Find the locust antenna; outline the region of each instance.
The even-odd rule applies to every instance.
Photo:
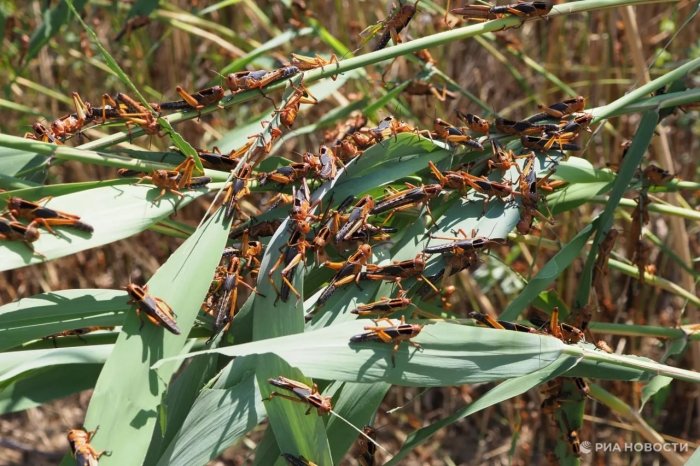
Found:
[[[354,425],[335,411],[331,410],[330,412],[337,417],[346,423],[356,431],[370,442],[379,448],[386,453],[390,457],[389,459],[393,458],[394,455],[390,452],[384,447],[375,440]]]

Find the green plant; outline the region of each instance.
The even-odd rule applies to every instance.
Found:
[[[233,174],[209,169],[204,172],[213,179],[206,190],[188,191],[182,200],[170,193],[157,202],[158,190],[130,179],[44,184],[50,160],[146,171],[172,168],[183,158],[169,150],[144,150],[125,154],[113,147],[144,132],[135,127],[70,148],[0,134],[1,201],[13,196],[33,200],[52,195],[51,207],[77,214],[96,229],[91,235],[62,228],[58,236],[42,234],[31,250],[22,242],[0,242],[0,269],[7,270],[44,262],[132,236],[149,228],[185,240],[148,281],[149,291],[175,308],[182,336],[148,325],[141,327],[123,291],[101,289],[52,291],[0,307],[2,405],[4,412],[17,411],[80,390],[95,386],[85,420],[87,428],[101,427],[93,444],[112,453],[100,459],[100,464],[205,464],[268,418],[270,425],[256,451],[255,464],[281,463],[280,453],[302,454],[321,465],[339,463],[357,435],[339,418],[303,414],[307,408],[280,400],[262,403],[271,390],[266,380],[281,375],[300,380],[324,381],[322,393],[333,397],[336,412],[357,427],[370,423],[390,386],[443,387],[481,382],[503,381],[473,403],[413,433],[389,461],[394,465],[441,428],[559,377],[585,377],[598,380],[644,381],[659,390],[672,379],[698,383],[700,375],[640,356],[607,354],[586,343],[572,345],[547,335],[502,331],[478,327],[416,293],[424,284],[414,279],[401,282],[421,309],[441,318],[419,320],[425,326],[417,340],[423,349],[400,348],[393,368],[391,345],[350,346],[347,341],[365,326],[348,312],[357,305],[394,294],[393,283],[371,282],[340,288],[310,323],[303,322],[331,274],[314,265],[297,268],[291,280],[303,299],[278,303],[267,274],[291,237],[288,209],[275,209],[259,218],[284,220],[265,248],[256,289],[237,313],[230,331],[210,349],[204,346],[210,321],[199,313],[232,225],[220,208],[202,216],[196,229],[166,218],[208,192],[220,195]],[[617,173],[555,150],[538,153],[537,174],[544,176],[552,165],[568,187],[547,197],[546,206],[558,219],[583,206],[604,203],[604,210],[584,226],[561,237],[563,243],[512,235],[521,214],[517,204],[498,199],[486,203],[480,194],[445,193],[428,216],[396,215],[391,243],[374,245],[374,262],[413,259],[437,236],[453,236],[458,229],[497,239],[513,238],[514,250],[534,244],[557,251],[530,276],[518,276],[493,257],[487,260],[523,285],[499,315],[504,320],[516,320],[531,304],[548,313],[558,304],[564,314],[589,303],[594,265],[600,244],[623,208],[635,205],[626,192],[671,192],[699,188],[696,182],[675,180],[658,187],[644,186],[637,173],[662,116],[674,108],[700,100],[698,89],[675,87],[700,67],[697,57],[683,63],[604,106],[587,109],[600,129],[610,117],[642,113],[632,143]],[[404,182],[431,183],[428,161],[447,167],[464,163],[483,168],[492,150],[474,151],[410,133],[388,137],[348,163],[334,180],[314,185],[313,199],[327,206],[353,195],[369,194],[378,199],[385,187],[399,188]],[[321,100],[350,80],[361,79],[370,65],[472,37],[491,41],[491,32],[521,24],[518,18],[507,18],[436,33],[304,73],[302,83],[320,82],[308,90]],[[316,20],[308,19],[309,28],[279,34],[266,44],[247,43],[248,53],[224,69],[224,74],[267,59],[266,54],[294,36],[318,36],[340,56],[349,50]],[[280,124],[267,110],[224,138],[224,149],[240,148],[263,120],[270,120],[242,159],[246,161]],[[693,291],[653,275],[639,276],[639,269],[627,261],[609,260],[609,268],[663,289],[697,307],[700,301]],[[85,347],[76,337],[71,346],[55,348],[42,337],[78,327],[122,325],[121,331],[88,336]],[[176,149],[200,163],[196,150],[172,125],[199,117],[197,112],[177,112],[157,120]],[[408,81],[365,101],[364,112],[376,121],[385,106],[408,118],[412,115],[398,96]],[[556,5],[549,15],[552,24],[566,14],[645,3],[640,1],[594,0]],[[144,10],[196,28],[205,26],[234,41],[235,31],[216,29],[199,16],[138,2]],[[357,105],[348,104],[286,135],[271,149],[275,153],[290,137],[313,133],[345,118]],[[101,44],[93,30],[83,23],[111,75],[146,104],[147,100]],[[562,280],[580,258],[587,257],[572,302],[548,290]],[[648,209],[670,217],[699,220],[693,207],[652,202]],[[647,325],[605,327],[610,332],[657,333],[677,342],[688,336],[680,330],[671,335]],[[221,106],[229,110],[251,101],[267,102],[256,89],[222,99]],[[576,93],[554,74],[525,59],[528,67],[570,96]],[[48,17],[45,27],[76,24],[60,5]],[[445,268],[445,259],[436,255],[427,262],[424,275],[432,278]],[[287,88],[277,107],[282,107],[295,89],[286,80],[266,87],[264,93]],[[457,92],[467,93],[437,68],[427,64],[421,77],[442,76]],[[572,430],[581,424],[584,398],[572,402],[578,415],[567,414]],[[577,462],[564,436],[558,445],[561,462]],[[28,49],[30,59],[47,43],[37,31]],[[594,385],[591,393],[604,403],[613,401]],[[261,22],[272,28],[264,13],[248,5]],[[265,171],[287,162],[270,156]],[[516,180],[519,172],[513,167],[500,178]],[[266,185],[253,185],[255,194],[276,190]],[[692,277],[698,277],[686,260],[676,257]],[[507,148],[519,151],[521,142],[511,137]],[[68,2],[69,10],[82,9],[85,2]],[[426,1],[427,11],[436,13],[438,6]],[[208,106],[201,115],[222,111]],[[343,72],[337,82],[326,79]],[[661,88],[667,93],[649,96]]]

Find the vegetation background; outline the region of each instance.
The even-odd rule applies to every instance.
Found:
[[[427,66],[410,54],[347,72],[343,85],[329,92],[319,104],[305,108],[297,125],[309,129],[285,140],[274,154],[290,158],[319,146],[347,109],[364,108],[375,123],[388,114],[396,115],[418,128],[431,129],[435,116],[454,122],[456,109],[491,117],[494,113],[516,120],[536,112],[538,103],[552,103],[578,94],[587,97],[587,108],[603,107],[646,83],[700,58],[700,26],[695,16],[700,2],[686,1],[652,3],[585,1],[594,4],[589,11],[527,22],[518,28],[435,44],[429,49],[436,63]],[[391,2],[354,1],[258,2],[241,0],[212,3],[193,1],[128,2],[74,1],[89,26],[129,78],[149,101],[177,100],[176,85],[195,90],[221,81],[211,70],[272,69],[288,63],[291,52],[344,58],[371,52],[372,40],[365,44],[361,32],[391,14]],[[668,334],[683,324],[698,324],[696,285],[700,252],[698,221],[700,126],[697,107],[667,115],[656,128],[642,166],[654,162],[677,175],[673,186],[651,200],[663,209],[653,211],[645,230],[655,275],[674,285],[636,283],[636,267],[624,258],[638,189],[630,188],[615,214],[615,227],[623,233],[613,256],[622,264],[610,269],[609,284],[616,301],[609,312],[595,312],[593,330],[615,350],[694,370],[700,369],[700,353],[691,327]],[[125,85],[106,64],[94,42],[63,2],[5,2],[0,2],[2,36],[0,133],[22,136],[35,121],[49,121],[72,110],[69,93],[76,91],[96,106],[102,94],[125,91]],[[143,282],[150,278],[182,243],[184,234],[166,235],[168,224],[162,223],[124,240],[0,274],[0,304],[56,290],[99,288],[118,289],[129,280]],[[444,428],[411,452],[403,464],[530,464],[545,462],[548,447],[543,435],[549,421],[540,407],[544,396],[534,389]],[[557,251],[602,212],[608,197],[594,193],[576,207],[555,212],[553,225],[539,224],[539,234],[515,238],[506,246],[494,248],[480,269],[456,275],[452,314],[464,318],[471,309],[501,312]],[[698,447],[700,403],[696,383],[677,381],[663,387],[638,416],[636,410],[642,406],[642,383],[617,380],[600,383],[631,411],[624,414],[599,401],[588,401],[579,439],[603,442],[642,442],[650,430],[668,440]],[[86,390],[45,404],[0,416],[0,465],[55,464],[67,452],[66,429],[81,425],[92,391]],[[444,418],[488,392],[492,382],[438,388],[392,387],[374,419],[380,445],[396,453],[410,432]],[[258,132],[260,115],[269,117],[270,101],[260,97],[197,117],[190,115],[175,128],[193,147],[233,149],[237,140]],[[599,174],[621,162],[621,144],[636,135],[642,113],[629,111],[598,126],[593,135],[582,135],[583,156]],[[444,18],[445,3],[420,1],[416,16],[401,34],[406,42],[463,26],[457,17]],[[116,179],[115,168],[59,158],[45,173],[47,185]],[[560,303],[574,303],[588,249],[582,247],[579,257],[549,288]],[[264,423],[209,464],[247,464],[263,438]],[[433,96],[409,96],[391,91],[413,79],[427,80],[456,92],[458,98],[441,102]],[[621,464],[679,460],[652,453],[584,454],[583,463]],[[196,227],[212,200],[203,196],[177,212],[175,223]],[[168,138],[135,137],[119,144],[120,149],[163,151],[172,143]],[[113,130],[101,126],[88,129],[66,145],[98,141]],[[242,208],[253,215],[271,193],[251,195]],[[142,14],[150,19],[146,25],[120,35],[129,20]],[[700,80],[696,70],[677,80],[693,93]],[[5,380],[3,398],[18,387]],[[342,464],[357,464],[352,450]],[[668,348],[690,340],[689,344],[674,353]]]

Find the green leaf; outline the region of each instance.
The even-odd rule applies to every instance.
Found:
[[[174,335],[149,323],[139,330],[141,322],[135,313],[129,313],[113,351],[99,378],[86,415],[85,425],[92,429],[99,425],[101,429],[92,442],[96,448],[110,450],[113,454],[100,460],[101,465],[141,464],[146,454],[158,414],[158,409],[168,382],[178,365],[170,364],[157,373],[150,369],[151,365],[164,357],[173,356],[181,352],[187,342],[187,336],[209,287],[214,270],[218,263],[228,235],[229,222],[223,220],[224,214],[220,209],[217,214],[204,223],[168,260],[149,281],[149,293],[169,304],[177,315],[177,322],[182,331],[182,335]],[[68,464],[67,458],[63,464]]]
[[[193,360],[181,371],[177,375],[168,388],[164,404],[168,419],[161,419],[153,433],[147,456],[144,464],[156,464],[164,452],[181,430],[187,419],[192,412],[194,404],[203,393],[203,389],[215,375],[218,369],[218,357],[201,357]],[[221,403],[213,410],[222,409]],[[191,449],[192,441],[187,446],[187,451]],[[228,434],[223,438],[229,438]]]
[[[673,380],[671,377],[663,376],[656,376],[649,381],[642,389],[642,402],[640,408],[640,412],[646,403],[661,391],[667,388]]]
[[[393,138],[389,138],[365,150],[362,156],[356,159],[354,165],[348,166],[346,178],[338,181],[338,189],[342,192],[336,193],[337,199],[342,199],[346,196],[352,194],[357,195],[426,169],[429,161],[436,163],[452,154],[452,150],[447,150],[444,144],[407,133],[402,133]],[[385,163],[384,168],[392,167],[390,174],[377,168]]]
[[[391,364],[392,345],[377,343],[349,343],[350,337],[363,332],[367,320],[356,320],[298,334],[233,346],[197,352],[172,358],[178,360],[200,354],[217,353],[232,357],[254,354],[275,353],[292,366],[298,368],[307,376],[320,379],[367,383],[381,381],[404,386],[447,386],[498,380],[522,375],[544,367],[555,361],[565,346],[561,341],[549,336],[489,329],[449,323],[424,321],[425,326],[420,334],[412,340],[421,345],[421,350],[402,343],[395,357],[396,367]],[[165,360],[156,363],[154,367],[159,367],[169,362]]]
[[[24,189],[36,186],[40,186],[36,183],[28,181],[24,181],[18,178],[12,177],[7,176],[0,174],[0,189],[9,190],[13,190]]]
[[[385,465],[388,466],[397,464],[413,449],[426,441],[437,431],[472,414],[523,393],[532,388],[556,377],[577,364],[577,359],[562,355],[550,365],[525,375],[505,381],[498,385],[472,404],[439,421],[410,434],[400,451]]]
[[[270,272],[286,249],[290,234],[289,220],[284,220],[269,242],[262,259],[256,288],[260,294],[253,297],[252,306],[253,324],[252,331],[254,340],[258,340],[277,336],[302,332],[304,327],[302,300],[297,300],[295,295],[291,291],[286,302],[281,299],[277,300],[277,292],[269,280],[275,281],[277,289],[282,287],[280,274],[286,265],[279,263],[277,272],[268,278]],[[292,284],[301,293],[303,289],[303,275],[299,272],[304,266],[303,262],[297,266],[296,273],[291,275]]]
[[[8,385],[0,390],[0,415],[20,411],[39,406],[43,404],[93,387],[102,368],[102,364],[70,364],[66,365],[55,365],[35,370],[22,379]]]
[[[204,168],[197,152],[172,126],[169,121],[162,117],[158,117],[158,121],[161,127],[168,136],[175,147],[183,154],[194,159],[196,171],[198,173],[204,173]]]
[[[612,226],[615,211],[637,170],[654,134],[654,130],[658,122],[659,116],[658,111],[645,111],[631,145],[622,163],[604,211],[598,219],[596,233],[583,270],[579,278],[575,304],[578,309],[583,308],[588,302],[592,279],[595,260],[599,251],[599,246]]]
[[[126,310],[130,308],[125,292],[120,290],[94,289],[76,289],[74,290],[63,290],[37,295],[19,300],[0,307],[0,351],[9,349],[29,341],[64,331],[93,326],[108,326],[121,325]]]
[[[50,366],[102,364],[109,356],[112,350],[112,345],[95,345],[78,347],[19,351],[0,353],[0,387],[6,387],[32,375],[32,371],[45,369]]]
[[[264,402],[272,430],[281,452],[302,455],[320,465],[332,464],[330,448],[326,434],[325,425],[321,416],[306,403],[295,402],[281,397],[275,397]],[[290,367],[285,361],[272,355],[268,354],[259,357],[259,365],[256,370],[256,374],[262,400],[268,399],[273,391],[295,397],[291,392],[275,387],[268,383],[268,378],[275,378],[281,375],[306,384],[310,387],[314,385],[298,369]]]
[[[612,186],[612,182],[600,182],[578,183],[570,185],[551,194],[546,199],[546,204],[551,213],[555,215],[572,210],[582,205],[589,203],[593,197],[607,193]]]
[[[515,320],[528,304],[535,300],[540,293],[548,288],[550,284],[554,282],[579,255],[593,231],[597,226],[597,220],[586,226],[552,258],[547,263],[530,281],[517,297],[509,304],[500,316],[501,320]]]
[[[588,160],[576,157],[570,157],[569,159],[559,162],[556,169],[556,177],[573,184],[585,183],[606,182],[608,183],[614,181],[616,177],[614,173],[610,170],[598,169],[593,166]]]
[[[17,188],[13,190],[0,193],[0,205],[5,204],[9,197],[17,197],[35,202],[45,198],[51,198],[96,188],[108,186],[118,186],[131,184],[132,180],[121,178],[108,180],[65,183],[59,183],[48,185],[40,185]]]
[[[173,194],[167,194],[156,202],[160,189],[141,185],[118,185],[92,189],[56,197],[46,203],[47,207],[80,216],[80,221],[92,226],[95,230],[92,234],[67,227],[56,227],[57,236],[42,231],[40,238],[32,244],[35,253],[25,243],[13,241],[0,241],[0,271],[13,269],[61,257],[122,239],[141,232],[207,191],[191,191],[181,199]]]
[[[48,158],[31,151],[8,147],[0,147],[0,172],[3,176],[0,180],[4,189],[16,189],[11,184],[11,180],[15,183],[25,182],[29,186],[35,183],[43,183],[45,179],[48,166]]]
[[[649,380],[652,375],[665,375],[678,380],[700,383],[700,376],[697,372],[666,365],[644,357],[633,355],[610,354],[599,350],[592,344],[582,342],[575,345],[565,345],[565,351],[572,355],[576,355],[583,359],[581,363],[566,374],[572,377],[586,377],[627,380]]]
[[[266,416],[254,372],[259,358],[253,357],[239,358],[232,363],[231,377],[219,379],[221,383],[211,388],[203,388],[188,412],[186,418],[156,464],[160,466],[182,466],[203,465],[214,458],[261,422]]]

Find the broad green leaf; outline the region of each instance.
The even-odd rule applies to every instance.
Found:
[[[357,317],[349,312],[362,304],[376,301],[382,289],[382,284],[377,281],[363,281],[358,284],[352,283],[340,288],[336,290],[328,301],[322,307],[316,307],[316,302],[321,293],[325,290],[327,284],[322,285],[316,293],[306,300],[304,304],[306,313],[314,316],[313,321],[309,324],[308,329],[315,329],[337,324],[343,322],[356,320]]]
[[[0,390],[0,414],[3,414],[20,411],[39,406],[43,404],[93,387],[102,368],[102,364],[70,364],[66,365],[55,365],[35,370],[22,379],[8,385]]]
[[[19,300],[0,307],[0,351],[15,347],[25,342],[64,331],[93,326],[108,326],[121,325],[125,313],[130,307],[127,303],[127,297],[125,291],[102,289],[75,289],[46,293]]]
[[[59,183],[48,185],[27,186],[0,193],[0,205],[4,205],[9,197],[19,197],[23,199],[36,202],[45,198],[51,198],[82,191],[108,186],[116,186],[125,185],[133,183],[130,179],[114,179],[102,181],[72,182],[74,183]]]
[[[289,249],[289,243],[292,230],[292,222],[288,217],[280,226],[269,242],[262,259],[258,276],[257,287],[258,292],[252,301],[253,323],[252,333],[255,340],[302,332],[304,325],[302,307],[303,297],[298,298],[291,288],[286,302],[281,298],[282,280],[281,273],[289,265],[285,263],[284,256]],[[301,270],[305,264],[305,257],[295,256],[293,260],[303,259],[297,266],[294,273],[288,272],[290,283],[299,295],[303,292],[303,276]],[[322,188],[312,195],[309,201],[314,206],[319,203],[327,191]],[[265,137],[269,137],[271,127],[273,123],[279,124],[279,115],[266,128],[261,134]],[[295,90],[290,86],[285,93],[285,100],[289,99]],[[301,78],[297,77],[292,83],[298,86]]]
[[[43,183],[45,179],[48,166],[48,158],[31,151],[8,147],[0,147],[0,172],[3,176],[0,180],[3,189],[12,189],[11,180],[15,183],[25,182],[29,185],[36,183]]]
[[[257,289],[260,294],[253,297],[252,305],[253,323],[253,339],[258,340],[275,336],[302,332],[304,325],[301,303],[291,291],[286,302],[278,298],[277,291],[270,282],[273,280],[277,289],[281,289],[282,285],[281,272],[286,266],[277,260],[283,254],[289,241],[291,223],[287,220],[283,222],[269,242],[262,259],[257,284]],[[292,283],[299,293],[303,292],[303,275],[299,272],[304,266],[302,262],[297,268],[296,273],[290,275]],[[269,278],[269,274],[276,263],[277,271]]]
[[[270,354],[258,356],[259,365],[256,371],[261,398],[265,400],[264,405],[280,452],[302,455],[320,465],[332,465],[330,446],[327,439],[324,421],[318,414],[316,409],[305,403],[296,402],[280,397],[269,398],[272,392],[294,396],[290,391],[275,387],[268,383],[268,379],[282,376],[306,384],[311,388],[313,384],[298,369],[291,367],[280,358]]]
[[[422,350],[403,343],[395,355],[396,367],[391,366],[392,345],[379,343],[349,343],[350,337],[363,332],[366,321],[356,320],[298,334],[233,346],[192,353],[174,358],[176,360],[200,354],[217,353],[232,357],[253,354],[275,353],[309,377],[330,380],[367,383],[381,381],[404,386],[446,386],[497,380],[522,375],[546,366],[556,359],[565,346],[561,341],[548,336],[516,332],[509,332],[449,323],[424,321],[425,326],[420,334],[412,340],[421,345]],[[166,360],[156,363],[155,368],[170,363]]]
[[[167,416],[156,425],[144,464],[155,464],[175,437],[181,431],[197,400],[203,393],[203,388],[216,374],[219,357],[213,356],[211,357],[195,358],[178,373],[168,388],[164,404]]]
[[[644,406],[647,402],[660,392],[668,388],[673,380],[671,377],[663,376],[656,376],[649,381],[642,389],[642,403],[640,407],[640,411]]]
[[[609,183],[615,180],[615,174],[609,170],[596,169],[588,160],[577,157],[570,157],[569,159],[562,161],[557,165],[556,172],[556,178],[564,180],[571,184],[588,183],[605,182]]]
[[[138,233],[202,195],[206,191],[190,191],[181,199],[173,194],[168,194],[157,200],[160,189],[143,185],[108,186],[77,192],[53,198],[46,203],[47,207],[80,216],[80,221],[94,227],[94,233],[88,233],[68,227],[56,227],[57,236],[41,230],[41,237],[32,244],[34,252],[24,243],[15,241],[0,241],[0,271],[13,269],[61,257],[122,239]]]
[[[442,143],[420,137],[414,134],[402,133],[394,137],[389,138],[366,149],[363,153],[347,171],[347,178],[338,182],[338,189],[342,189],[342,193],[345,197],[350,194],[359,194],[370,189],[379,187],[412,174],[420,170],[425,170],[428,166],[428,161],[438,162],[453,153]],[[389,163],[383,167],[391,167],[391,173],[383,173],[384,170],[376,170],[379,165]],[[363,184],[353,190],[348,184],[356,185],[359,181]],[[377,179],[386,179],[388,179],[377,184]],[[345,198],[338,194],[339,199]],[[412,163],[408,167],[406,163]]]
[[[202,389],[175,435],[156,463],[148,463],[160,466],[185,466],[204,465],[234,443],[263,420],[266,414],[257,384],[254,371],[259,358],[254,356],[235,360],[232,365],[232,376],[220,379],[214,387]]]
[[[0,353],[0,387],[6,387],[32,375],[32,371],[41,370],[51,366],[70,365],[91,365],[104,363],[112,351],[112,345],[90,346],[44,349]]]
[[[0,189],[9,190],[13,190],[24,189],[40,185],[36,183],[20,180],[21,179],[2,175],[0,175]]]
[[[607,193],[613,185],[609,182],[591,182],[589,183],[578,183],[567,186],[553,193],[546,197],[546,205],[553,216],[576,208],[589,202],[593,197]]]
[[[179,364],[170,364],[157,373],[149,367],[158,360],[181,353],[187,342],[187,336],[210,285],[214,270],[218,263],[228,235],[229,222],[224,221],[223,211],[219,210],[216,215],[207,220],[168,260],[149,281],[149,293],[169,304],[177,316],[178,325],[182,331],[182,335],[174,335],[149,323],[139,330],[142,325],[136,313],[128,313],[120,336],[108,361],[105,365],[96,386],[86,415],[85,426],[93,429],[99,424],[100,430],[91,443],[97,448],[110,450],[113,454],[100,460],[101,466],[132,464],[142,464],[159,414],[159,407],[169,380]],[[66,457],[63,465],[71,463]]]

